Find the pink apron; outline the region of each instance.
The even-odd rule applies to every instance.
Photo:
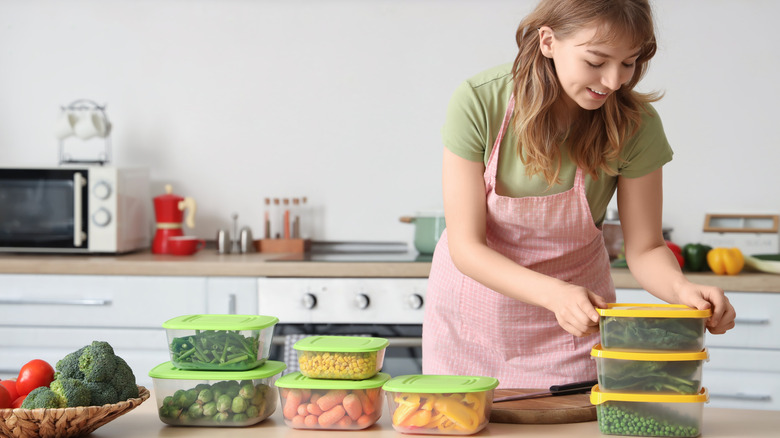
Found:
[[[491,290],[460,272],[450,258],[446,229],[435,249],[427,291],[423,329],[423,373],[428,374],[446,374],[491,376],[499,379],[499,388],[544,388],[554,385],[596,379],[595,362],[589,357],[590,349],[599,341],[598,334],[578,338],[561,329],[552,311],[516,300]],[[609,270],[609,259],[601,231],[595,226],[586,197],[583,172],[577,168],[573,189],[549,196],[514,198],[498,195],[495,190],[499,149],[514,108],[514,101],[512,97],[484,173],[487,198],[487,215],[486,234],[488,246],[529,269],[585,287],[602,296],[609,302],[615,302],[615,290]]]

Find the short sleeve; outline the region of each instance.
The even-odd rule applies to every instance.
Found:
[[[637,132],[627,143],[622,154],[623,162],[618,167],[620,175],[630,178],[635,178],[643,176],[661,167],[672,160],[673,152],[665,134],[660,117],[652,105],[647,104],[647,110],[642,117],[642,124]]]
[[[442,131],[443,145],[452,152],[461,157],[470,161],[484,161],[487,141],[487,116],[483,105],[469,81],[464,81],[455,90],[448,104],[445,121]]]

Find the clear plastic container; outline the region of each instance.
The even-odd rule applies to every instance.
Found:
[[[601,344],[605,350],[616,349],[629,351],[648,350],[659,350],[683,352],[700,352],[704,347],[705,322],[711,315],[711,310],[698,310],[683,305],[663,304],[638,304],[610,303],[606,309],[596,309],[600,315],[600,328]]]
[[[361,380],[370,378],[378,373],[382,369],[385,350],[390,341],[382,338],[351,336],[311,336],[294,343],[293,348],[297,351],[300,371],[304,376],[312,378],[354,380]]]
[[[701,435],[703,408],[704,403],[708,402],[708,393],[705,387],[697,395],[671,395],[649,394],[619,393],[604,393],[596,386],[592,389],[590,399],[592,404],[596,405],[598,422],[601,433],[609,435],[678,437],[696,437]]]
[[[621,392],[667,394],[686,394],[691,395],[698,394],[702,386],[702,371],[704,362],[708,360],[709,356],[706,348],[696,353],[628,352],[622,351],[604,350],[599,343],[592,348],[591,355],[596,359],[598,382],[599,386],[603,392]]]
[[[309,378],[297,371],[284,376],[275,382],[279,390],[284,419],[287,425],[296,429],[345,430],[360,430],[371,426],[380,418],[383,406],[383,396],[382,385],[391,378],[388,374],[378,373],[370,379],[360,380],[333,380]]]
[[[397,432],[413,434],[468,435],[476,433],[483,429],[489,421],[494,391],[498,384],[498,380],[491,377],[444,375],[408,375],[396,377],[387,382],[383,387],[387,396],[389,411],[392,415],[392,425]]]
[[[153,378],[153,384],[159,418],[164,423],[175,426],[201,426],[240,427],[252,425],[263,421],[275,411],[278,399],[277,390],[273,383],[286,366],[283,362],[267,361],[262,366],[248,371],[230,371],[226,372],[181,370],[173,366],[171,362],[162,363],[151,370],[148,375]]]
[[[168,320],[162,325],[166,330],[171,361],[178,369],[193,370],[236,371],[253,369],[263,364],[269,355],[274,326],[278,323],[278,318],[272,316],[250,315],[207,314],[205,315],[185,315]]]

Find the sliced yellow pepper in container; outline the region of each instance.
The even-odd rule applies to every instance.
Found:
[[[720,247],[710,250],[707,254],[707,261],[709,266],[714,273],[718,275],[735,275],[742,271],[745,263],[743,253],[737,248],[729,248]]]

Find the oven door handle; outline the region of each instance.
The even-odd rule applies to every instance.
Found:
[[[73,176],[74,190],[74,220],[73,241],[74,247],[78,248],[82,246],[87,234],[82,231],[83,218],[82,215],[82,207],[83,203],[82,194],[82,187],[86,185],[86,181],[81,173],[75,172]]]

